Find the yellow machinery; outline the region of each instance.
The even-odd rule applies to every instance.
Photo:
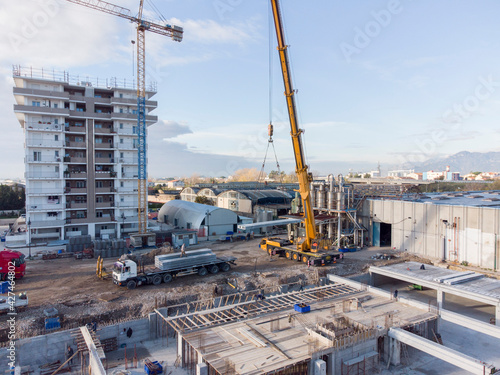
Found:
[[[301,136],[302,132],[298,125],[295,101],[294,95],[295,91],[292,84],[287,47],[285,40],[280,8],[278,0],[271,0],[272,9],[278,45],[278,49],[284,85],[290,124],[292,141],[295,159],[296,171],[299,183],[299,191],[303,207],[305,234],[305,238],[295,244],[288,240],[279,238],[266,238],[261,241],[260,245],[262,249],[268,252],[270,256],[275,255],[284,256],[288,259],[299,261],[306,263],[310,262],[314,265],[322,265],[333,262],[338,258],[342,258],[342,254],[330,254],[320,251],[320,243],[316,239],[316,231],[315,222],[310,193],[310,184],[312,181],[312,174],[309,173],[305,160]]]
[[[107,272],[103,265],[104,260],[105,259],[100,256],[99,256],[97,261],[96,270],[96,275],[97,275],[99,279],[104,280],[111,277],[112,275],[112,273],[111,272]]]
[[[145,63],[145,34],[146,30],[165,36],[171,37],[174,41],[181,42],[183,37],[183,28],[166,24],[162,25],[147,21],[142,18],[144,0],[140,0],[138,16],[136,17],[130,15],[130,10],[101,0],[67,0],[67,1],[94,9],[126,19],[137,24],[137,110],[138,116],[137,120],[138,136],[138,204],[139,237],[143,236],[147,237],[147,227],[148,213],[147,190],[146,139],[146,94]]]

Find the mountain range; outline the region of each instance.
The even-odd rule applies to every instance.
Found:
[[[476,152],[461,151],[453,155],[444,157],[432,158],[423,162],[411,163],[407,163],[403,165],[403,169],[413,169],[417,172],[423,172],[432,170],[437,171],[444,171],[448,165],[451,172],[459,172],[464,175],[474,171],[487,172],[493,172],[500,171],[500,152],[488,152],[484,153]]]

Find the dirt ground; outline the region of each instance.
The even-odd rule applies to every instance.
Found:
[[[282,258],[271,258],[258,247],[259,239],[231,243],[207,242],[206,246],[202,243],[197,248],[207,247],[215,251],[218,256],[233,256],[237,258],[236,265],[228,272],[205,276],[191,275],[178,278],[167,284],[142,286],[132,290],[116,286],[109,280],[99,280],[96,276],[96,259],[77,260],[70,258],[27,261],[27,269],[25,278],[16,281],[16,293],[26,292],[29,299],[29,306],[16,317],[18,337],[27,337],[45,333],[44,324],[44,310],[52,308],[57,309],[63,328],[77,327],[94,320],[101,324],[108,324],[123,320],[144,317],[162,301],[172,305],[187,300],[211,298],[217,284],[219,293],[230,294],[238,292],[227,283],[229,282],[243,291],[264,289],[265,292],[273,292],[278,284],[297,282],[316,283],[318,277],[330,273],[341,275],[350,275],[360,273],[370,265],[381,265],[394,262],[409,260],[408,254],[401,255],[387,248],[367,248],[354,253],[347,253],[343,261],[328,267],[311,267]],[[0,320],[0,342],[6,340],[7,315],[1,315]],[[389,261],[370,259],[374,254],[394,254],[397,258]],[[115,259],[106,259],[104,264],[109,271]]]

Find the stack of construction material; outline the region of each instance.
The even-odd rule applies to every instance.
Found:
[[[155,257],[155,266],[161,270],[165,270],[180,269],[198,265],[212,262],[216,260],[216,255],[209,249],[199,249],[201,250],[187,251],[184,256],[180,253],[177,253],[161,255]]]

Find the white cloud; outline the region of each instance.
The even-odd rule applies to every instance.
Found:
[[[184,40],[187,42],[193,42],[205,44],[215,44],[219,43],[228,44],[243,44],[256,38],[257,26],[253,20],[250,20],[244,23],[237,23],[230,25],[221,24],[213,20],[194,20],[190,19],[183,21],[176,19],[171,19],[172,23],[180,26],[184,28]]]

